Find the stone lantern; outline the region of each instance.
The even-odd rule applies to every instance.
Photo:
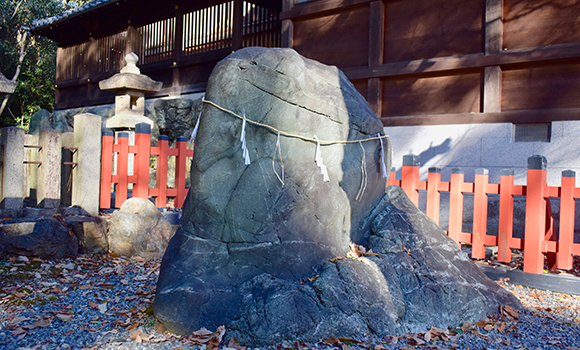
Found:
[[[11,94],[14,92],[18,82],[7,79],[1,72],[0,74],[0,97],[2,97],[6,95]]]
[[[126,65],[121,71],[110,78],[99,82],[99,88],[102,90],[112,90],[116,91],[115,106],[115,115],[106,121],[106,127],[115,131],[128,130],[134,130],[137,123],[146,123],[153,126],[153,122],[148,118],[144,116],[145,108],[145,93],[156,92],[160,90],[162,86],[162,82],[155,81],[145,75],[141,74],[139,69],[136,65],[138,58],[136,54],[131,52],[125,56]]]

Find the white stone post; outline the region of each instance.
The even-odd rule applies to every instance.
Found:
[[[101,117],[93,114],[81,114],[74,116],[74,139],[77,150],[77,165],[73,173],[72,205],[81,207],[91,215],[98,215],[99,211],[99,196],[100,182],[101,160]]]
[[[24,167],[23,163],[24,157],[24,130],[16,127],[6,127],[1,129],[1,143],[3,147],[2,178],[1,207],[7,209],[18,209],[22,208],[24,193]]]
[[[61,184],[61,171],[62,149],[61,133],[56,130],[41,130],[39,134],[39,144],[41,147],[41,165],[39,169],[38,184],[38,191],[37,198],[39,206],[45,208],[58,208],[60,204]]]

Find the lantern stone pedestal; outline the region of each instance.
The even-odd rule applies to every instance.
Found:
[[[125,56],[126,66],[121,71],[110,78],[99,82],[99,88],[102,90],[109,90],[116,91],[115,106],[115,115],[106,121],[106,127],[114,132],[116,141],[121,132],[127,132],[128,135],[122,134],[123,137],[129,136],[129,145],[135,145],[135,129],[137,124],[141,123],[145,123],[152,127],[154,121],[144,116],[145,108],[145,94],[159,91],[164,83],[155,81],[149,77],[140,73],[140,69],[136,65],[138,58],[136,54],[131,52]],[[134,156],[130,154],[128,168],[128,174],[133,175]],[[114,159],[114,171],[116,171],[116,159]]]
[[[138,57],[135,53],[130,53],[125,56],[126,65],[121,71],[110,78],[99,82],[99,86],[101,90],[112,90],[117,92],[115,100],[115,115],[106,122],[106,127],[115,131],[128,130],[134,130],[136,124],[145,122],[152,126],[154,122],[144,116],[145,102],[145,93],[156,92],[160,90],[162,86],[162,82],[155,81],[145,75],[141,74],[139,68],[135,65],[138,61]]]

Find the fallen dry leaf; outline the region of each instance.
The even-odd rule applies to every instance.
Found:
[[[30,325],[29,325],[22,326],[22,328],[30,330],[32,330],[39,327],[46,327],[48,326],[52,323],[52,319],[48,318],[46,319],[44,319],[37,321],[34,323]]]
[[[21,327],[16,328],[14,331],[11,332],[12,335],[19,335],[24,334],[27,332]]]
[[[366,252],[366,248],[363,247],[363,246],[353,243],[355,242],[350,242],[349,247],[350,245],[350,250],[347,254],[347,257],[352,258],[357,258],[363,256]]]
[[[223,349],[226,350],[226,348],[231,349],[240,350],[244,350],[247,348],[242,346],[241,346],[238,341],[235,337],[231,337],[228,342],[227,347]]]
[[[58,314],[55,316],[63,322],[67,322],[71,320],[73,316],[74,315],[68,314]]]
[[[330,339],[326,339],[322,341],[328,345],[337,346],[343,345],[342,344],[342,342],[337,338],[328,338]]]
[[[211,332],[204,327],[197,331],[193,332],[194,337],[193,342],[194,342],[200,345],[206,345],[208,349],[212,349],[219,346],[220,342],[221,343],[226,330],[224,325],[219,326],[215,332]]]

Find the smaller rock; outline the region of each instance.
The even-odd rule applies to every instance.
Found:
[[[107,238],[107,221],[99,217],[91,216],[66,216],[65,220],[67,224],[71,229],[79,241],[79,254],[108,254],[109,246]]]
[[[110,249],[113,253],[124,256],[138,256],[148,259],[157,259],[162,257],[167,245],[173,234],[174,230],[172,226],[157,208],[149,200],[138,198],[131,198],[124,202],[118,211],[113,212],[110,219],[108,236]]]
[[[69,229],[64,222],[55,217],[37,217],[35,218],[28,218],[16,219],[5,221],[0,224],[0,258],[10,255],[15,255],[39,257],[45,259],[72,257],[77,256],[78,252],[78,239]]]
[[[62,133],[70,132],[74,132],[73,127],[68,121],[63,114],[53,114],[52,123],[52,127]]]
[[[38,135],[41,130],[53,129],[50,120],[51,113],[44,109],[42,109],[32,114],[29,125],[29,133],[34,135]]]

